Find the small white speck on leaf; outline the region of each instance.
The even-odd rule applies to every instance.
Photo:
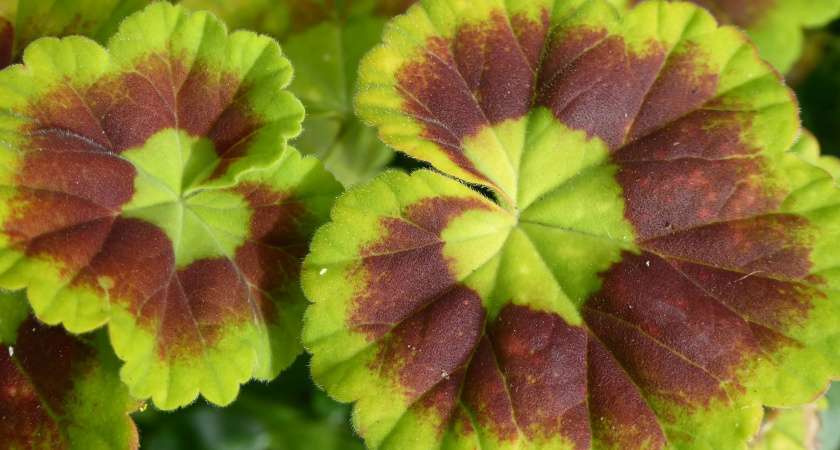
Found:
[[[326,268],[324,268],[320,270],[319,275],[324,275],[327,271],[328,269]]]
[[[628,308],[633,309],[633,306],[631,305],[628,306],[630,307]]]
[[[647,261],[646,264],[647,267],[650,267],[650,261]]]
[[[441,377],[444,379],[449,380],[450,375],[446,370],[442,370]]]
[[[14,353],[14,350],[12,346],[8,347],[9,358],[10,357],[12,357]]]

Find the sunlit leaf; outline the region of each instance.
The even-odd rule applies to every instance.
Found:
[[[757,57],[753,45],[735,28],[718,26],[710,14],[688,3],[647,2],[622,17],[604,0],[533,1],[529,2],[427,0],[391,22],[384,31],[384,43],[362,61],[357,111],[391,145],[459,180],[426,170],[408,176],[390,172],[341,196],[332,212],[332,221],[317,232],[303,270],[304,290],[314,303],[307,312],[303,342],[313,354],[312,370],[315,380],[340,401],[355,401],[354,424],[371,448],[743,448],[759,429],[765,407],[789,407],[812,402],[840,372],[840,254],[840,192],[827,172],[788,152],[799,132],[796,103],[774,69]],[[494,203],[460,181],[482,185],[493,191]]]
[[[352,106],[359,62],[363,55],[379,42],[382,29],[388,18],[404,11],[414,0],[372,0],[354,1],[312,0],[250,0],[233,2],[222,0],[185,0],[180,3],[193,9],[207,9],[217,14],[233,28],[253,29],[279,38],[287,57],[293,62],[296,75],[289,89],[302,100],[307,110],[302,133],[295,143],[302,153],[318,156],[330,172],[346,186],[370,179],[392,160],[394,154],[376,136],[376,131],[360,122],[354,115]]]
[[[191,402],[200,391],[210,401],[224,405],[235,398],[239,384],[251,378],[272,379],[299,354],[300,319],[305,303],[299,286],[298,271],[314,228],[322,222],[340,187],[315,159],[304,159],[284,142],[299,132],[304,108],[285,88],[293,72],[274,40],[243,31],[228,36],[224,25],[207,13],[188,14],[185,9],[161,3],[127,19],[106,50],[86,38],[43,39],[26,48],[23,66],[13,66],[0,73],[0,131],[2,170],[0,174],[0,285],[14,290],[28,285],[28,297],[39,319],[50,324],[61,323],[72,332],[86,332],[107,322],[116,354],[127,362],[120,374],[137,398],[153,397],[157,406],[169,409]]]
[[[60,449],[125,449],[138,447],[137,431],[128,414],[139,406],[140,402],[130,396],[126,387],[119,379],[119,361],[108,343],[108,337],[102,332],[78,337],[69,334],[61,328],[45,326],[30,316],[23,290],[13,294],[2,290],[0,294],[0,387],[0,441],[6,450],[41,448]]]
[[[121,21],[131,14],[143,8],[151,0],[3,0],[0,4],[0,69],[19,61],[25,47],[34,40],[46,36],[58,36],[81,35],[88,36],[103,44],[115,33]]]
[[[782,73],[787,73],[802,53],[803,41],[803,28],[813,28],[825,25],[840,14],[840,0],[681,0],[689,1],[707,9],[723,24],[733,25],[743,29],[759,48],[761,57],[769,61]],[[609,0],[620,9],[624,11],[647,0]]]

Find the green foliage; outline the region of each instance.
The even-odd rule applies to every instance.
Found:
[[[816,435],[831,450],[839,444],[836,392],[806,408],[840,372],[840,168],[839,153],[836,24],[808,34],[808,52],[790,74],[807,131],[799,129],[796,98],[778,79],[799,59],[804,29],[820,28],[838,14],[840,0],[696,0],[720,22],[743,29],[775,69],[758,59],[750,41],[687,3],[627,0],[424,0],[410,9],[411,0],[184,0],[147,6],[149,0],[0,0],[0,67],[21,62],[0,72],[0,382],[0,440],[2,448],[283,448],[364,449],[350,422],[370,448],[814,448]],[[417,160],[393,161],[389,146]],[[301,330],[312,359],[300,357]]]

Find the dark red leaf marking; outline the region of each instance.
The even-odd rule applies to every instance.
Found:
[[[813,243],[807,238],[814,227],[802,216],[777,214],[724,222],[714,222],[694,228],[669,234],[665,236],[642,242],[643,247],[659,253],[724,269],[729,269],[744,273],[758,273],[763,277],[779,277],[789,279],[801,279],[808,276],[812,265],[809,259],[810,249]]]
[[[503,308],[495,321],[488,325],[488,333],[500,372],[505,376],[507,390],[517,423],[527,437],[533,440],[548,438],[560,432],[571,439],[576,448],[588,448],[590,439],[586,403],[586,333],[584,328],[570,326],[556,314],[534,311],[526,307],[509,304]]]
[[[543,55],[539,70],[537,86],[547,86],[553,83],[553,79],[563,72],[566,68],[582,55],[605,39],[608,34],[607,28],[577,27],[566,30],[558,30],[547,36],[546,50]]]
[[[644,399],[633,382],[611,354],[597,339],[590,334],[587,339],[587,381],[589,416],[593,439],[610,448],[642,448],[646,441],[650,448],[664,447],[667,441],[656,416]]]
[[[761,351],[751,333],[747,322],[734,311],[716,299],[662,258],[647,252],[640,255],[625,253],[622,261],[605,272],[603,288],[585,303],[585,317],[596,335],[622,364],[629,364],[627,355],[637,353],[627,348],[637,346],[652,352],[644,362],[632,362],[640,367],[641,373],[626,366],[631,377],[648,376],[653,380],[672,377],[678,381],[685,370],[686,380],[691,379],[697,368],[680,363],[670,368],[662,367],[663,373],[656,373],[660,368],[650,363],[654,360],[662,361],[680,355],[703,369],[702,378],[712,377],[718,380],[735,380],[745,358],[760,357]],[[688,395],[694,401],[713,398],[721,388],[716,383],[707,391],[702,382],[698,385],[682,381],[683,388],[696,393],[698,398]],[[616,338],[601,336],[609,332],[597,325],[593,326],[590,320],[597,324],[613,324],[617,329],[628,328],[625,334],[638,342],[626,341],[617,346],[608,344]],[[667,391],[657,387],[655,391]]]
[[[534,85],[534,74],[529,65],[535,55],[533,44],[527,55],[523,52],[504,14],[499,11],[494,11],[487,22],[476,25],[468,24],[461,27],[455,37],[452,53],[456,67],[465,81],[469,90],[476,101],[485,118],[482,123],[496,124],[510,118],[520,117],[528,113]],[[524,40],[533,42],[545,32],[538,27],[529,36],[527,26],[535,24],[524,18],[520,18],[520,31]]]
[[[105,217],[86,221],[41,235],[20,246],[25,250],[27,258],[44,260],[60,270],[63,277],[72,277],[85,267],[98,253],[111,232],[115,219],[111,217]]]
[[[254,210],[250,225],[251,237],[237,250],[234,261],[223,258],[198,260],[184,268],[176,269],[172,243],[161,229],[141,220],[120,218],[102,223],[94,235],[96,240],[74,240],[79,252],[74,254],[64,247],[57,256],[71,259],[79,273],[74,284],[101,290],[100,277],[109,277],[114,283],[109,295],[113,300],[124,304],[132,315],[138,316],[138,325],[161,333],[160,352],[165,355],[192,354],[201,350],[201,345],[211,346],[223,327],[232,322],[252,320],[251,307],[258,308],[264,319],[271,320],[276,304],[267,294],[280,294],[295,277],[307,242],[305,235],[312,227],[311,218],[305,208],[287,195],[254,185],[244,185],[234,189],[244,196]]]
[[[249,239],[237,249],[235,259],[236,265],[250,285],[251,295],[266,320],[271,321],[276,315],[277,302],[289,301],[301,297],[288,295],[288,289],[297,289],[300,267],[308,249],[309,236],[312,236],[314,225],[319,222],[293,194],[275,191],[259,185],[246,183],[236,188],[245,198],[253,212],[251,219]],[[272,294],[273,298],[266,297],[266,293]]]
[[[541,50],[541,38],[547,34],[547,21],[533,22],[522,16],[517,16],[515,32],[509,25],[504,13],[495,11],[488,22],[472,25],[466,25],[459,29],[452,45],[437,37],[429,38],[424,56],[403,66],[397,73],[398,89],[404,99],[406,112],[419,120],[425,128],[423,137],[438,143],[450,159],[472,175],[485,179],[462,153],[461,142],[463,138],[473,136],[484,127],[527,114],[530,108],[535,76],[531,66]]]
[[[433,37],[427,43],[427,54],[424,60],[415,60],[401,68],[397,74],[398,88],[405,102],[404,107],[407,113],[417,118],[423,125],[425,130],[422,136],[439,144],[450,159],[474,176],[484,178],[474,167],[471,161],[462,154],[461,141],[464,137],[475,135],[487,122],[463,78],[456,70],[456,64],[447,44],[439,38]]]
[[[536,27],[532,20],[523,13],[516,14],[510,17],[510,27],[517,40],[522,53],[528,63],[532,73],[537,73],[544,49],[544,44],[548,36],[551,24],[550,19],[550,13],[546,10],[542,10],[540,18],[540,22]],[[523,80],[523,82],[531,84],[532,80]],[[506,45],[510,42],[504,42]]]
[[[668,124],[699,108],[715,95],[717,75],[701,63],[708,56],[699,44],[688,41],[683,47],[669,56],[660,70],[657,78],[649,90],[640,108],[636,114],[628,138],[634,140],[657,130],[664,124]],[[733,122],[737,125],[738,121],[732,121],[731,119],[723,123]]]
[[[213,141],[220,156],[228,154],[234,145],[252,133],[257,128],[256,119],[242,103],[249,87],[239,85],[239,74],[221,71],[205,62],[197,62],[191,67],[184,66],[184,57],[154,54],[134,63],[131,69],[117,75],[104,77],[85,90],[78,86],[55,85],[49,93],[36,101],[31,109],[23,113],[38,120],[24,130],[33,135],[29,148],[35,148],[91,150],[98,147],[100,151],[117,153],[143,145],[149,137],[166,128],[179,128],[194,136],[207,136]]]
[[[14,55],[14,43],[15,34],[14,25],[9,21],[4,18],[0,17],[0,70],[6,67],[12,63]]]
[[[776,6],[776,0],[686,0],[692,3],[696,4],[707,9],[721,22],[725,24],[733,24],[743,28],[748,28],[758,22],[765,17],[768,12],[773,10]],[[632,0],[630,4],[637,5],[647,0]]]
[[[133,180],[137,173],[132,164],[112,154],[100,152],[73,151],[68,149],[64,151],[52,150],[26,151],[23,166],[15,177],[16,185],[32,189],[32,195],[45,195],[52,194],[86,200],[90,205],[116,212],[134,196]]]
[[[258,308],[262,317],[269,321],[276,306],[266,294],[276,294],[288,284],[300,266],[299,254],[303,253],[306,241],[301,235],[296,220],[307,220],[307,215],[297,203],[272,204],[284,197],[279,194],[271,195],[267,189],[253,189],[247,200],[256,208],[251,225],[252,239],[238,249],[234,261],[224,258],[198,260],[184,268],[175,270],[172,244],[162,230],[151,224],[135,219],[118,219],[100,253],[84,270],[79,280],[93,287],[99,286],[98,277],[107,276],[116,281],[110,297],[125,303],[131,313],[138,316],[138,325],[160,331],[162,343],[158,350],[166,355],[179,354],[193,355],[201,350],[201,345],[211,346],[226,325],[240,321],[251,322],[252,307]],[[300,238],[293,244],[293,237],[281,236],[285,232],[294,233]]]
[[[122,205],[128,202],[134,194],[134,179],[137,170],[128,162],[108,153],[97,150],[76,149],[71,146],[65,150],[53,148],[25,152],[22,166],[14,180],[18,187],[16,194],[8,203],[13,213],[3,225],[3,231],[12,242],[19,243],[22,250],[32,254],[51,254],[70,262],[80,253],[71,247],[96,247],[87,242],[91,240],[101,243],[105,236],[96,236],[95,228],[106,234],[108,229],[101,229],[103,223],[110,223]],[[69,250],[71,254],[62,258],[61,253]],[[63,136],[58,139],[64,143]]]
[[[704,263],[695,263],[683,260],[669,258],[669,262],[687,278],[698,285],[706,292],[751,323],[774,329],[782,333],[787,331],[792,327],[803,325],[807,320],[809,311],[813,308],[812,299],[826,297],[823,293],[801,279],[789,280],[773,278],[766,273],[757,273],[751,272],[745,275],[743,271],[712,267]],[[773,259],[784,267],[797,259],[783,256]]]
[[[632,325],[611,317],[600,314],[590,309],[585,309],[584,315],[591,332],[607,347],[623,369],[639,387],[648,402],[655,400],[676,405],[688,410],[700,407],[709,407],[713,399],[726,401],[727,397],[718,380],[708,373],[665,348]]]
[[[441,419],[443,424],[438,429],[439,437],[446,429],[446,423],[452,423],[454,418],[461,412],[457,405],[457,401],[464,377],[464,369],[461,368],[437,381],[437,383],[422,395],[409,409],[418,413],[422,420],[428,417],[428,411],[434,412],[434,417]]]
[[[661,138],[672,138],[671,145],[681,147],[679,138],[685,138],[684,145],[711,148],[724,141],[727,150],[746,151],[741,143],[737,118],[747,123],[750,116],[733,112],[717,113],[700,109],[713,102],[718,76],[702,63],[706,55],[698,45],[689,42],[669,53],[652,39],[642,53],[630,50],[621,36],[607,36],[606,29],[587,27],[559,28],[549,35],[547,13],[539,23],[518,14],[508,22],[503,12],[495,11],[483,23],[462,25],[450,43],[434,36],[428,39],[424,57],[407,63],[397,72],[397,89],[403,95],[405,112],[424,125],[423,137],[439,144],[452,161],[477,176],[471,162],[462,155],[461,139],[477,134],[483,128],[511,118],[523,117],[536,106],[547,106],[563,124],[603,139],[613,151],[631,144],[637,153],[647,147],[668,148]]]
[[[354,310],[351,314],[350,325],[369,325],[396,324],[456,285],[457,281],[449,271],[448,262],[442,253],[443,245],[440,234],[452,220],[465,211],[471,209],[490,210],[489,206],[477,199],[465,199],[454,197],[427,198],[403,211],[404,220],[389,218],[383,220],[387,233],[381,242],[372,245],[360,252],[364,260],[362,266],[368,278],[365,290],[356,296]],[[373,327],[381,332],[383,327]]]
[[[557,119],[572,128],[584,130],[591,136],[598,136],[613,150],[623,144],[627,131],[648,91],[654,82],[665,59],[665,53],[654,40],[650,42],[648,54],[639,55],[627,50],[623,38],[612,35],[586,51],[556,73],[546,73],[547,84],[538,86],[537,106],[547,106]],[[585,38],[590,37],[593,32],[588,30],[583,32]],[[573,40],[570,44],[580,49],[580,43]],[[559,50],[561,54],[568,54],[568,50]],[[548,52],[553,53],[556,49],[549,47]]]
[[[722,220],[732,220],[774,210],[781,202],[780,193],[768,187],[763,177],[766,173],[763,159],[737,159],[712,160],[701,158],[683,158],[671,161],[644,161],[623,163],[616,177],[623,190],[625,198],[625,216],[635,227],[639,240],[643,241],[678,231],[700,226]]]
[[[496,358],[487,336],[483,336],[470,361],[464,386],[462,397],[465,405],[482,428],[490,429],[495,437],[502,441],[515,441],[519,436],[518,430],[504,378],[498,368]]]
[[[6,446],[14,448],[26,448],[44,446],[52,448],[66,448],[67,443],[63,441],[59,425],[52,417],[63,418],[65,404],[73,399],[68,398],[73,388],[73,378],[80,375],[75,367],[84,366],[94,355],[90,349],[59,327],[47,327],[30,317],[19,326],[17,339],[13,346],[15,354],[11,358],[6,350],[0,352],[0,433]],[[48,441],[43,440],[49,432],[52,439]]]
[[[751,124],[750,115],[741,112],[698,109],[688,113],[654,130],[656,125],[648,126],[644,118],[637,120],[632,141],[612,154],[613,161],[620,164],[637,161],[660,161],[665,162],[688,158],[693,158],[715,160],[735,156],[747,156],[757,154],[761,149],[752,147],[741,140],[741,133],[747,130]],[[654,123],[664,123],[658,119]],[[641,134],[641,130],[645,130],[646,134]]]
[[[751,322],[750,325],[751,332],[763,350],[769,354],[775,353],[785,349],[801,349],[806,348],[804,344],[788,337],[767,327]]]
[[[462,286],[458,286],[442,295],[395,326],[389,339],[383,340],[380,349],[381,360],[385,361],[383,369],[389,378],[395,379],[408,395],[414,398],[419,397],[440,383],[450,381],[451,375],[461,370],[459,378],[463,377],[463,369],[468,361],[482,333],[486,312],[482,305],[480,297],[473,291]],[[454,396],[452,400],[448,413],[454,405]],[[433,398],[441,398],[438,394]]]

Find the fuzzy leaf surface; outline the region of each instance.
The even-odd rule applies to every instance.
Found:
[[[314,228],[323,221],[340,187],[315,159],[301,157],[285,140],[299,133],[304,108],[285,90],[293,71],[274,40],[247,32],[228,34],[223,24],[207,13],[190,14],[183,8],[160,3],[126,19],[106,50],[86,38],[42,39],[30,45],[24,55],[24,64],[0,71],[0,157],[4,166],[0,178],[0,285],[11,290],[28,286],[28,298],[39,319],[50,324],[62,323],[70,332],[87,332],[107,322],[116,354],[126,362],[121,374],[135,397],[152,397],[159,408],[171,409],[191,402],[200,391],[211,403],[226,404],[233,400],[240,384],[251,378],[272,379],[299,354],[300,319],[305,303],[299,286],[298,271]]]
[[[307,111],[302,133],[295,141],[295,145],[305,154],[318,156],[330,172],[346,187],[370,179],[392,160],[393,152],[378,139],[375,130],[362,123],[355,117],[352,106],[359,63],[363,55],[379,42],[382,29],[388,18],[403,12],[414,1],[404,0],[369,0],[357,1],[285,0],[277,1],[255,0],[232,2],[217,0],[187,0],[180,3],[193,9],[207,9],[217,14],[233,28],[253,29],[279,39],[286,55],[295,67],[296,76],[288,89],[301,99]]]
[[[139,406],[140,402],[129,395],[128,390],[119,377],[120,362],[109,345],[107,335],[101,331],[87,336],[74,336],[59,327],[48,327],[32,317],[23,291],[12,293],[3,290],[0,294],[0,342],[3,346],[0,358],[0,438],[4,447],[11,450],[38,448],[65,449],[125,449],[138,447],[137,429],[128,414]]]
[[[103,45],[116,32],[120,22],[128,16],[149,4],[150,0],[40,0],[36,1],[18,0],[4,0],[0,5],[0,70],[13,63],[18,63],[25,47],[34,40],[47,36],[57,36],[82,35],[90,37]]]
[[[709,10],[720,23],[740,27],[756,44],[762,57],[770,62],[782,73],[787,73],[802,54],[803,40],[803,29],[816,28],[827,24],[840,14],[840,0],[685,0]],[[623,12],[647,0],[609,0]]]
[[[622,17],[604,0],[510,2],[494,1],[427,0],[386,25],[383,42],[362,61],[357,111],[389,144],[459,180],[424,170],[407,177],[390,172],[351,190],[335,203],[331,222],[317,232],[304,267],[303,284],[312,305],[305,316],[304,343],[313,354],[314,379],[340,401],[357,401],[353,418],[358,431],[372,448],[743,448],[759,429],[764,406],[787,407],[812,402],[840,372],[838,353],[839,292],[840,194],[828,172],[787,151],[800,131],[794,97],[742,33],[730,27],[719,27],[709,13],[688,3],[646,2]],[[496,195],[493,203],[460,181],[483,185]]]

